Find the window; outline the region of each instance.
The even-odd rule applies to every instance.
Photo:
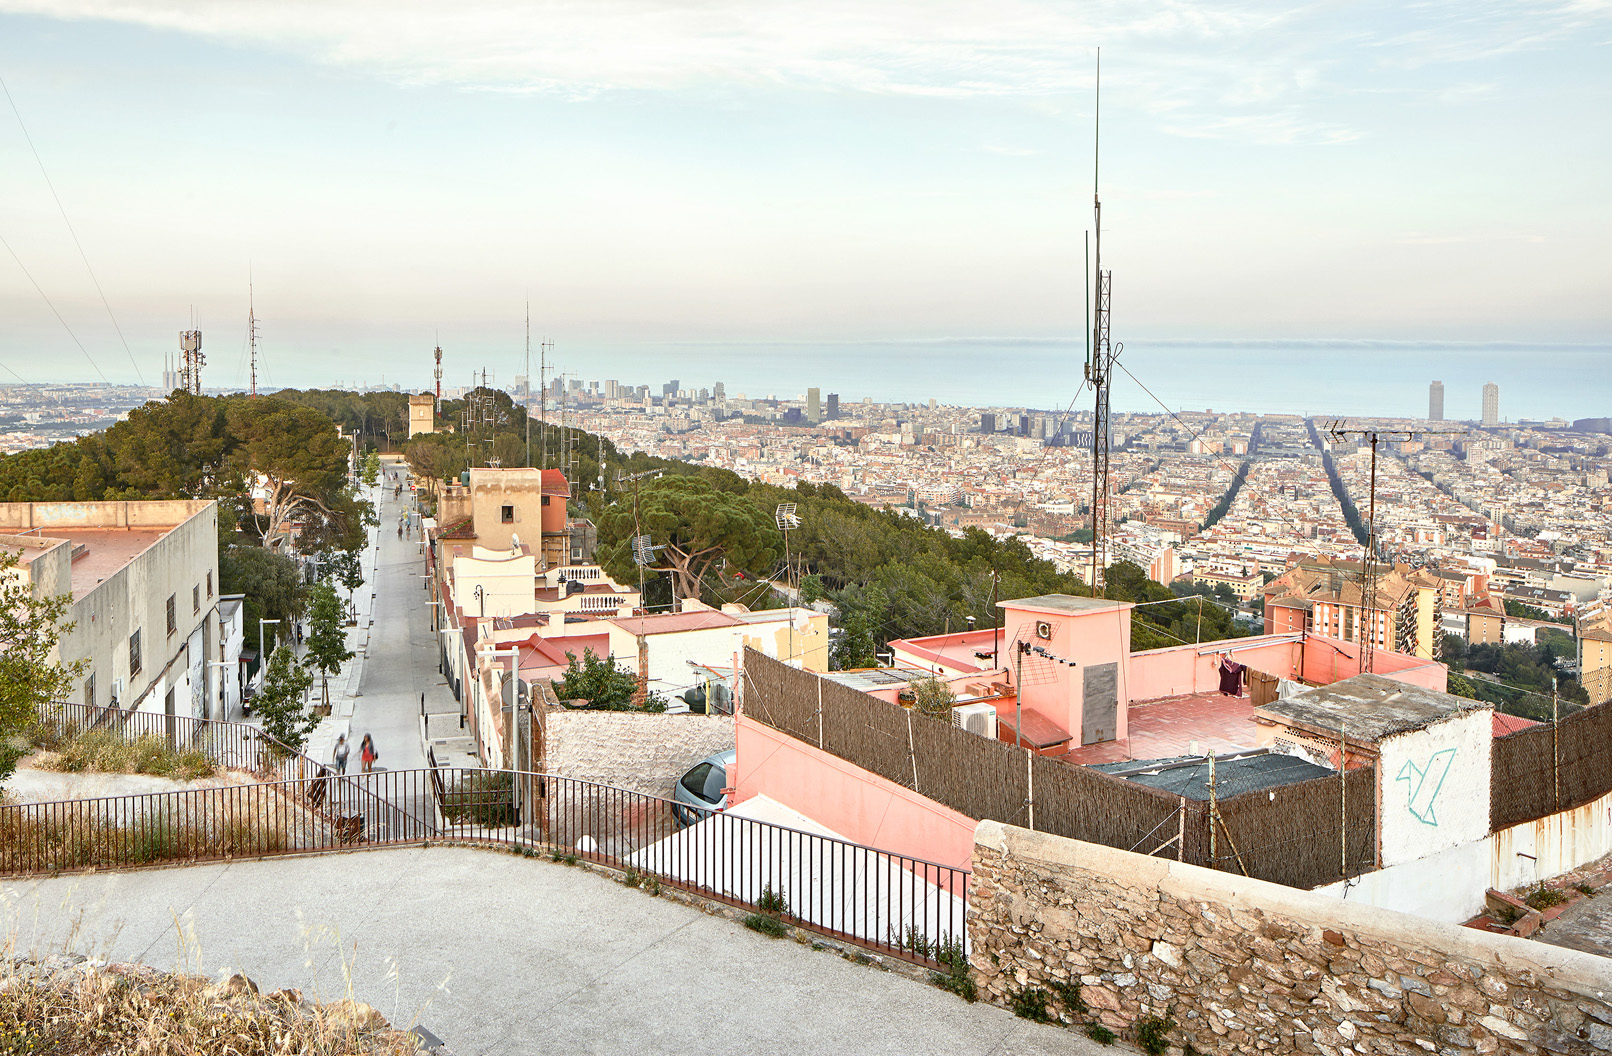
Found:
[[[206,574],[206,595],[210,600],[213,596],[213,574],[210,569]]]
[[[502,523],[513,523],[515,519],[513,505],[504,505],[501,509],[501,517]]]
[[[550,496],[544,495],[542,497],[541,504],[544,506],[550,506]]]
[[[201,604],[201,589],[199,584],[193,588],[193,612],[199,613]]]
[[[95,696],[95,677],[92,671],[86,678],[84,685],[84,703],[89,706],[93,707],[96,703]]]
[[[129,636],[129,673],[131,677],[138,675],[141,669],[141,645],[140,640],[141,632],[137,630]]]
[[[176,614],[175,595],[170,595],[167,600],[165,605],[166,623],[166,630],[169,635],[174,634],[177,628]]]

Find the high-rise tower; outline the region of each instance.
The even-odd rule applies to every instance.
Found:
[[[809,422],[815,424],[821,421],[821,415],[820,388],[808,388],[806,396],[806,417]]]
[[[1494,426],[1499,424],[1499,413],[1498,409],[1499,393],[1498,384],[1491,382],[1484,385],[1482,391],[1482,425],[1487,426]]]
[[[1432,421],[1444,421],[1444,386],[1442,381],[1431,381],[1429,393],[1429,406],[1428,419]]]

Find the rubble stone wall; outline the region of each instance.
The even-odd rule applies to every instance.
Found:
[[[546,716],[548,773],[601,783],[656,796],[669,797],[673,782],[704,757],[735,746],[734,717],[722,715],[666,714],[551,709]]]
[[[1495,935],[1251,879],[985,821],[977,826],[969,921],[971,957],[983,997],[1006,1006],[1022,990],[1039,987],[1055,996],[1059,985],[1078,979],[1087,1014],[1069,1014],[1054,996],[1047,1007],[1073,1024],[1096,1020],[1131,1040],[1142,1017],[1168,1017],[1174,1052],[1190,1042],[1199,1053],[1263,1052],[1337,1055],[1369,1053],[1603,1053],[1612,1050],[1612,960],[1521,939]]]

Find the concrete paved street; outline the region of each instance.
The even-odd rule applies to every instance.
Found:
[[[413,769],[427,765],[419,720],[423,693],[432,712],[458,712],[458,706],[438,671],[439,654],[430,624],[420,531],[416,525],[411,537],[397,538],[397,519],[413,507],[406,465],[383,463],[383,480],[371,493],[380,522],[364,552],[366,582],[356,593],[359,625],[349,633],[349,646],[357,655],[331,682],[333,714],[310,738],[307,753],[316,760],[329,762],[337,735],[347,734],[351,748],[348,770],[357,770],[359,742],[366,732],[372,736],[380,755],[378,769]],[[405,482],[401,497],[393,498],[393,475]]]
[[[412,848],[12,882],[3,887],[6,930],[18,951],[70,948],[80,953],[216,974],[226,968],[244,971],[264,990],[295,986],[327,1000],[349,995],[374,1005],[396,1025],[423,1024],[461,1056],[541,1053],[841,1056],[848,1054],[1093,1054],[1128,1050],[1099,1047],[1073,1032],[1020,1020],[998,1008],[964,1002],[940,990],[790,942],[762,937],[731,921],[550,861],[464,848]]]

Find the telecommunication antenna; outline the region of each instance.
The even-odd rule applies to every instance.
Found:
[[[1095,281],[1091,341],[1085,365],[1085,379],[1094,389],[1092,522],[1092,564],[1091,583],[1094,597],[1103,586],[1110,519],[1109,469],[1110,465],[1110,392],[1113,367],[1124,346],[1112,346],[1110,338],[1111,272],[1103,269],[1101,259],[1101,205],[1098,190],[1100,150],[1100,51],[1099,47],[1094,112],[1094,219]]]
[[[258,357],[257,353],[258,325],[255,316],[255,306],[253,285],[249,272],[249,334],[250,356],[250,396],[256,398],[258,394],[257,387],[257,375]]]
[[[547,468],[548,462],[547,440],[548,436],[547,423],[547,400],[548,390],[546,370],[547,356],[552,347],[552,342],[545,340],[540,344],[540,443],[542,449],[541,456],[542,468]]]
[[[440,404],[442,397],[442,386],[443,370],[442,365],[443,351],[439,343],[434,350],[434,364],[435,395],[436,401]]]
[[[531,450],[530,381],[530,306],[528,298],[526,303],[525,320],[525,348],[523,368],[523,409],[525,421],[526,466],[532,466]]]
[[[202,335],[200,330],[186,330],[179,333],[182,362],[180,374],[180,388],[195,395],[201,395],[201,368],[205,361],[202,351]]]
[[[1378,444],[1382,440],[1407,441],[1418,435],[1465,434],[1465,429],[1443,430],[1381,429],[1371,427],[1345,428],[1345,420],[1339,418],[1328,425],[1327,434],[1337,442],[1356,434],[1368,443],[1371,451],[1368,519],[1361,574],[1361,610],[1368,627],[1362,636],[1364,640],[1362,672],[1369,673],[1373,671],[1377,633],[1377,616],[1380,611],[1383,621],[1383,648],[1389,648],[1387,623],[1388,611],[1377,607],[1375,595],[1379,544],[1375,527],[1377,463]]]

